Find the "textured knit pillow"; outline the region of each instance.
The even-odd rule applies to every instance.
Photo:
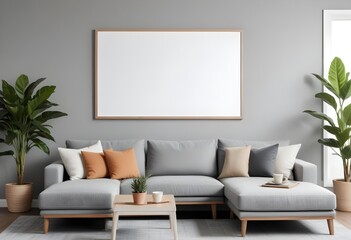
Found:
[[[279,145],[280,144],[276,144],[274,145],[258,149],[251,149],[251,151],[249,161],[249,175],[255,177],[272,177],[274,173],[275,169],[275,162]]]
[[[249,172],[249,161],[251,146],[247,146],[245,147],[234,147],[226,148],[225,151],[225,159],[221,174],[218,178],[235,177],[249,177],[248,170]]]
[[[121,151],[105,150],[104,151],[105,158],[107,163],[109,174],[112,179],[122,179],[139,177],[140,173],[138,168],[137,161],[135,155],[134,148],[129,148],[129,149]]]
[[[97,142],[97,143],[91,146],[84,148],[80,149],[76,149],[58,148],[59,153],[66,170],[71,180],[81,179],[86,177],[86,173],[84,168],[83,161],[81,155],[81,151],[98,152],[103,152],[102,146],[100,141]]]
[[[278,148],[278,151],[275,164],[275,173],[280,173],[289,178],[292,178],[292,170],[294,166],[296,157],[301,146],[301,144],[295,144],[297,145],[293,145],[281,147]]]
[[[81,154],[82,154],[85,170],[87,174],[86,178],[89,179],[104,178],[109,176],[108,171],[107,165],[103,153],[98,153],[82,151]]]

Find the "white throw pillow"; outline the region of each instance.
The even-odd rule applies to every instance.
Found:
[[[80,149],[78,149],[58,148],[59,153],[61,157],[63,163],[67,172],[70,177],[70,181],[71,180],[81,179],[86,177],[86,173],[81,155],[81,151],[93,152],[97,152],[99,153],[103,152],[103,149],[100,140],[97,143],[91,146]]]
[[[280,173],[289,178],[291,178],[292,172],[292,170],[294,166],[296,157],[299,150],[301,146],[301,144],[297,144],[295,145],[286,146],[280,147],[279,146],[278,151],[275,164],[275,173]]]

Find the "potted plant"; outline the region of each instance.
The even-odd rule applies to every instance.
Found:
[[[12,148],[9,150],[0,152],[0,156],[8,155],[13,157],[16,163],[17,179],[17,183],[9,183],[5,185],[5,193],[9,212],[22,212],[27,211],[31,208],[32,196],[32,183],[26,183],[24,180],[24,174],[26,155],[34,147],[38,148],[47,154],[51,152],[43,139],[54,140],[49,129],[51,126],[47,124],[48,120],[68,115],[59,111],[48,111],[49,108],[58,105],[48,100],[55,90],[56,86],[44,86],[35,92],[36,87],[46,79],[42,78],[30,83],[28,77],[22,74],[17,79],[14,86],[2,79],[2,88],[0,91],[0,131],[2,135],[0,139],[0,143],[4,143]]]
[[[351,79],[349,79],[349,73],[345,73],[345,67],[341,59],[336,56],[331,63],[328,75],[328,80],[319,75],[313,74],[329,91],[317,93],[315,97],[320,99],[334,109],[334,116],[329,116],[323,113],[309,110],[303,111],[314,117],[323,120],[323,126],[322,128],[333,136],[333,138],[323,138],[318,140],[320,144],[330,147],[342,159],[344,178],[333,180],[333,188],[337,198],[337,209],[343,211],[351,211],[351,142],[350,138],[351,126],[351,105],[349,99],[351,95]]]
[[[131,184],[132,192],[133,196],[134,204],[140,205],[142,204],[146,204],[147,185],[147,181],[148,177],[146,176],[139,176],[141,177],[134,178]]]

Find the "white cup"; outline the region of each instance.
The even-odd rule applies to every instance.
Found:
[[[281,184],[288,179],[286,177],[285,178],[283,174],[273,174],[273,182],[277,184]]]
[[[154,202],[157,203],[161,202],[162,201],[163,193],[162,191],[154,191],[152,194]]]

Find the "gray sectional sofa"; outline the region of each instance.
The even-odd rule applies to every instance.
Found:
[[[162,191],[166,194],[174,194],[177,205],[186,204],[202,204],[211,206],[213,218],[216,218],[216,205],[225,203],[230,209],[241,221],[241,233],[244,237],[246,233],[247,222],[251,220],[284,220],[307,219],[327,219],[330,234],[333,234],[333,220],[335,216],[335,194],[317,185],[317,171],[316,166],[308,162],[296,159],[293,171],[295,180],[302,182],[296,187],[291,189],[265,188],[260,186],[272,178],[262,177],[236,177],[217,179],[224,162],[224,148],[231,147],[249,145],[255,148],[261,148],[277,142],[244,141],[220,139],[221,140],[167,141],[121,140],[101,141],[103,149],[123,150],[132,147],[134,148],[140,174],[152,174],[148,181],[148,192],[157,191]],[[40,213],[44,220],[44,233],[48,231],[50,218],[112,218],[112,202],[115,194],[131,194],[130,184],[132,179],[117,180],[109,179],[91,179],[67,180],[63,164],[59,162],[55,162],[45,167],[45,189],[39,194],[39,203]],[[66,140],[67,148],[79,149],[96,143],[92,140]],[[279,145],[288,145],[287,141],[280,141]]]

